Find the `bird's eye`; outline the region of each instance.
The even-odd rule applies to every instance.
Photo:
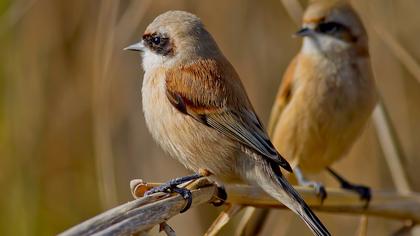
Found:
[[[342,25],[338,23],[332,22],[326,22],[328,23],[323,23],[319,24],[317,30],[322,33],[331,34],[333,34],[342,31],[345,27]]]
[[[153,44],[158,45],[159,45],[161,41],[161,37],[159,36],[154,36],[152,39]]]
[[[146,47],[147,48],[156,53],[159,54],[166,56],[174,53],[173,47],[168,36],[165,34],[159,33],[155,33],[151,34],[147,33],[142,36],[143,40]]]

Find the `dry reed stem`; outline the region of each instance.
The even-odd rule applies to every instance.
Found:
[[[251,219],[252,217],[256,215],[255,211],[258,210],[257,208],[253,207],[249,207],[245,208],[243,215],[240,220],[236,228],[235,235],[238,236],[244,236],[246,231],[246,229],[250,227],[249,223],[252,222]],[[265,216],[264,219],[265,221]],[[253,231],[255,231],[254,229]]]
[[[259,235],[270,212],[268,208],[267,209],[263,208],[247,207],[239,223],[236,228],[235,234],[236,236],[255,235]]]
[[[157,193],[150,196],[140,198],[107,211],[97,216],[71,228],[60,234],[61,236],[94,234],[95,235],[128,235],[142,231],[149,230],[154,226],[166,221],[172,217],[178,214],[185,204],[185,200],[181,196],[161,193]],[[420,195],[416,194],[400,194],[391,192],[377,191],[373,191],[372,198],[369,207],[365,207],[365,202],[360,200],[359,196],[356,193],[339,189],[328,188],[329,197],[321,205],[317,196],[312,188],[296,186],[296,189],[310,206],[312,209],[324,212],[331,212],[343,214],[370,215],[401,220],[409,220],[415,222],[420,222]],[[227,185],[226,190],[228,194],[227,203],[247,206],[287,208],[258,188],[244,185]],[[193,182],[194,186],[199,188],[192,190],[193,198],[192,206],[196,206],[205,203],[212,202],[217,194],[217,187],[214,185],[210,185],[205,177]],[[160,185],[158,184],[151,184],[140,183],[148,189]]]
[[[365,215],[363,215],[360,219],[359,226],[357,230],[355,235],[358,236],[367,236],[368,221],[368,217]]]
[[[159,231],[162,232],[163,232],[168,236],[176,236],[176,234],[174,230],[173,230],[171,226],[170,226],[165,222],[161,223],[160,223],[159,227]]]
[[[98,23],[95,40],[94,62],[93,75],[93,107],[95,155],[98,182],[102,206],[109,208],[117,203],[114,165],[111,135],[112,133],[110,116],[108,108],[109,104],[107,100],[111,84],[111,77],[112,71],[109,70],[114,51],[123,48],[115,48],[116,42],[121,43],[125,43],[135,30],[138,25],[141,21],[151,2],[150,0],[144,1],[132,1],[126,11],[124,12],[119,20],[117,18],[119,5],[119,1],[108,0],[101,2]]]
[[[418,63],[414,58],[401,44],[394,36],[376,24],[372,24],[370,25],[374,32],[379,36],[378,38],[382,40],[384,44],[388,46],[388,47],[394,55],[401,63],[411,74],[420,84],[420,67]]]
[[[117,202],[115,176],[111,136],[111,123],[107,100],[110,86],[109,66],[114,48],[115,30],[115,24],[117,20],[119,1],[107,0],[100,3],[98,23],[95,38],[93,73],[93,99],[93,128],[96,168],[101,205],[105,209],[114,206]]]
[[[373,113],[373,117],[374,123],[376,129],[378,140],[383,152],[387,163],[390,170],[391,175],[395,185],[398,192],[402,194],[407,194],[411,192],[411,189],[403,165],[401,161],[401,156],[399,152],[400,149],[398,143],[397,139],[394,133],[387,117],[385,109],[382,103],[379,103],[375,109]]]
[[[224,210],[223,210],[212,224],[208,229],[204,236],[213,236],[217,235],[220,230],[238,213],[239,213],[243,206],[235,204],[228,204]]]

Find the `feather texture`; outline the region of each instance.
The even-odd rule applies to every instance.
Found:
[[[287,162],[276,150],[269,139],[260,121],[256,115],[247,97],[240,93],[233,93],[239,89],[243,89],[238,76],[229,65],[219,63],[215,60],[206,59],[208,60],[199,60],[191,64],[167,71],[166,76],[166,86],[168,99],[178,110],[192,117],[196,120],[206,125],[215,129],[230,138],[265,157],[281,166],[288,171],[293,171]],[[230,72],[222,69],[224,68],[231,68]],[[234,79],[226,79],[229,76]]]

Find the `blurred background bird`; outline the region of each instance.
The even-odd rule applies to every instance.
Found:
[[[295,35],[304,38],[300,51],[291,62],[287,68],[273,106],[268,127],[275,146],[292,164],[296,178],[301,185],[314,187],[322,199],[326,197],[324,187],[319,183],[305,179],[304,174],[312,174],[327,170],[339,181],[342,187],[358,192],[363,199],[370,200],[370,189],[364,186],[351,184],[338,175],[330,166],[345,155],[364,128],[376,102],[376,96],[375,85],[371,68],[367,33],[357,14],[346,1],[318,0],[311,3],[304,13],[302,27]]]
[[[329,166],[345,156],[356,139],[366,124],[376,102],[376,92],[370,62],[367,33],[355,10],[346,1],[328,0],[313,0],[304,12],[301,29],[294,35],[303,38],[302,46],[299,52],[291,61],[284,74],[271,111],[268,126],[268,132],[272,139],[275,146],[288,160],[293,166],[295,178],[300,185],[313,187],[322,201],[328,196],[322,183],[307,179],[306,175],[317,174],[325,170],[332,174],[339,182],[341,187],[355,191],[367,202],[370,198],[370,189],[366,186],[352,184],[339,175]],[[252,215],[253,221],[265,221],[269,211],[248,208],[246,214]]]
[[[46,0],[2,0],[0,4],[0,150],[0,185],[4,193],[0,196],[0,235],[54,235],[109,208],[132,199],[128,186],[130,179],[147,177],[145,181],[162,182],[174,177],[189,174],[182,165],[167,156],[151,137],[145,125],[139,90],[142,82],[138,55],[127,53],[121,49],[140,37],[139,33],[157,15],[169,10],[185,10],[200,16],[213,36],[218,39],[218,45],[238,72],[251,101],[262,122],[267,125],[270,112],[280,81],[280,76],[300,48],[300,41],[289,37],[297,31],[300,14],[295,20],[289,16],[288,6],[296,2],[305,7],[308,1],[274,0],[259,1],[235,0],[226,1],[166,0],[82,0],[68,1]],[[419,74],[413,70],[420,57],[419,0],[351,0],[352,4],[362,18],[369,33],[370,52],[377,85],[396,135],[401,141],[400,151],[405,155],[404,167],[413,190],[419,191],[420,139],[420,91]],[[394,183],[372,124],[368,124],[367,128],[353,146],[347,156],[334,164],[334,168],[355,183],[365,183],[377,189],[394,190]],[[221,209],[208,205],[202,205],[168,221],[180,235],[203,235]],[[272,209],[261,235],[309,235],[308,230],[291,211]],[[318,212],[330,231],[348,236],[354,235],[359,221],[357,216]],[[400,228],[401,222],[370,217],[368,235],[385,235]],[[312,178],[333,187],[338,183],[324,171]],[[220,235],[233,235],[237,225],[235,220],[223,229]],[[414,58],[414,64],[401,59],[400,54]],[[397,51],[388,41],[392,37],[399,47]],[[158,235],[158,229],[154,228],[149,235]]]

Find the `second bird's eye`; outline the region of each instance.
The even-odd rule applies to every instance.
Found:
[[[152,38],[152,42],[156,45],[159,45],[161,41],[161,37],[157,36],[155,36]]]
[[[318,29],[319,32],[332,34],[340,31],[344,28],[344,26],[338,23],[333,22],[329,22],[327,23],[323,23],[319,24]]]

